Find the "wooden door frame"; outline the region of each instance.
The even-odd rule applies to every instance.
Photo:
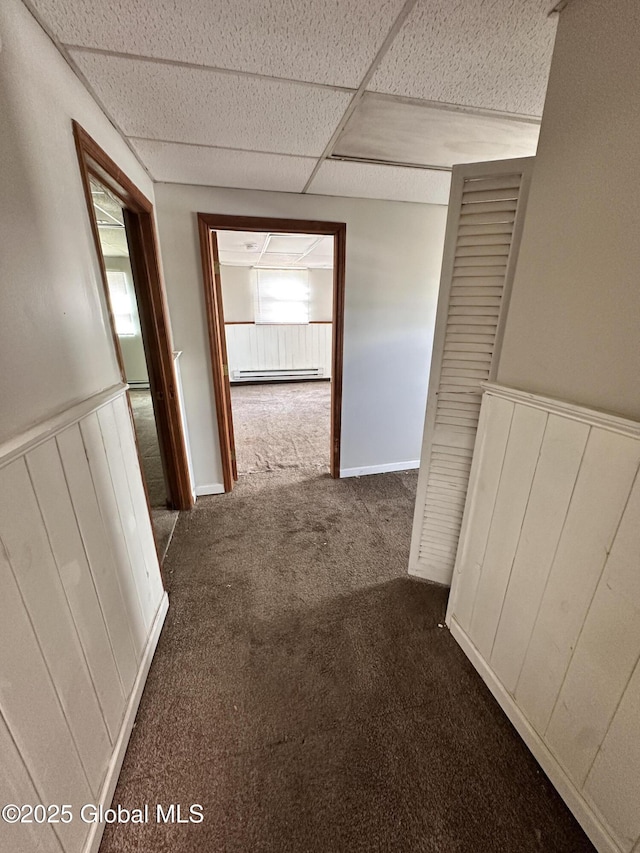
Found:
[[[330,473],[333,478],[340,478],[343,353],[346,259],[346,224],[337,222],[199,213],[197,217],[200,242],[208,332],[216,409],[225,492],[231,491],[234,479],[232,452],[233,445],[232,422],[228,414],[230,410],[228,367],[221,354],[226,351],[220,287],[212,255],[211,232],[224,230],[322,235],[334,236],[332,350],[331,403]]]
[[[153,205],[120,168],[79,124],[73,120],[73,131],[83,187],[100,268],[111,332],[123,383],[127,384],[123,358],[110,301],[106,269],[91,193],[90,178],[97,180],[118,198],[123,205],[133,275],[160,449],[168,493],[168,502],[173,509],[189,510],[194,504],[178,393],[167,302],[160,264]],[[127,394],[132,421],[131,404]]]

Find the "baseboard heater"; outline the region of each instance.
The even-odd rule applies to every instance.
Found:
[[[231,370],[231,381],[236,382],[282,381],[292,381],[304,379],[323,379],[323,368],[314,368],[284,369],[271,369]]]

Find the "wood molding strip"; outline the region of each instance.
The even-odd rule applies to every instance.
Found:
[[[546,412],[558,415],[600,428],[635,438],[640,438],[640,423],[603,411],[588,408],[571,402],[497,384],[498,383],[482,383],[486,394],[508,400],[512,402],[540,409]]]
[[[198,226],[201,255],[209,346],[215,405],[215,411],[219,436],[224,488],[225,492],[231,491],[233,487],[232,449],[227,418],[227,409],[220,326],[218,319],[215,276],[211,240],[211,229],[203,215],[198,214]]]
[[[346,227],[344,223],[318,220],[302,220],[283,218],[257,217],[208,213],[198,213],[198,217],[202,219],[212,230],[234,230],[258,232],[281,231],[286,233],[305,234],[334,235]]]
[[[108,404],[118,397],[124,395],[128,387],[125,383],[118,383],[102,391],[76,402],[39,422],[18,435],[0,444],[0,467],[3,467],[81,420],[93,412]]]
[[[331,381],[331,446],[330,473],[333,478],[340,478],[341,440],[343,376],[343,349],[346,275],[346,224],[341,224],[334,234],[334,279],[333,312],[332,372]]]

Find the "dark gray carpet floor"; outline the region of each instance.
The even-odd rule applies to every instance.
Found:
[[[320,471],[329,471],[330,431],[330,407],[331,389],[329,381],[306,381],[232,386],[231,392],[238,473],[243,474],[290,468],[314,468]]]
[[[414,472],[336,481],[312,471],[283,471],[244,477],[231,495],[201,499],[193,512],[181,514],[165,564],[171,605],[144,693],[114,801],[127,807],[159,803],[202,804],[203,824],[108,826],[101,853],[390,853],[584,853],[594,850],[443,624],[448,591],[405,577],[416,478]]]

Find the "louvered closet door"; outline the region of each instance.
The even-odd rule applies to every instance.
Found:
[[[456,166],[453,170],[428,396],[409,569],[410,574],[447,584],[451,581],[465,501],[482,397],[482,383],[494,377],[524,216],[533,158]]]

